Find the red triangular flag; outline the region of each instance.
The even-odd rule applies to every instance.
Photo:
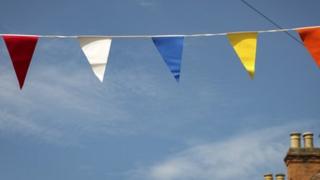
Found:
[[[22,89],[26,75],[35,49],[38,40],[38,36],[30,36],[10,35],[4,35],[3,38],[7,47],[10,56],[15,70],[18,81],[19,81],[20,89]]]
[[[304,28],[302,29],[298,29],[297,31],[299,34],[305,46],[311,55],[314,59],[320,69],[320,28]]]

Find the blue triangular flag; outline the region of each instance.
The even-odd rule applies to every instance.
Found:
[[[184,37],[153,37],[152,39],[159,52],[167,65],[177,81],[179,81],[180,75],[180,69],[182,57]]]

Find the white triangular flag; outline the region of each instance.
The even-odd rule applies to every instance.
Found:
[[[78,37],[79,40],[81,48],[88,60],[90,65],[91,65],[93,71],[97,77],[102,83],[103,81],[106,66],[108,59],[109,54],[112,40],[111,38],[95,37]]]

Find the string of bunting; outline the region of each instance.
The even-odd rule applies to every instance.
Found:
[[[91,66],[94,73],[99,80],[103,82],[106,67],[112,42],[113,39],[118,38],[151,38],[158,51],[176,80],[179,81],[180,77],[184,38],[189,37],[199,37],[222,36],[226,36],[238,57],[251,78],[254,79],[255,70],[256,52],[258,35],[262,33],[284,32],[293,31],[298,33],[304,45],[320,69],[320,26],[308,26],[310,27],[305,27],[286,29],[281,29],[257,31],[234,32],[218,33],[196,34],[182,35],[184,34],[168,35],[123,35],[119,36],[89,35],[68,36],[52,35],[35,35],[13,34],[0,34],[4,41],[10,57],[21,89],[23,88],[24,83],[35,48],[39,38],[73,38],[78,40],[81,48],[88,61]]]

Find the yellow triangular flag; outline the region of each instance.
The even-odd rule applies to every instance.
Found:
[[[256,51],[258,32],[246,32],[244,33],[231,33],[227,34],[230,43],[233,47],[239,58],[242,63],[252,79],[253,79],[255,71],[255,67]]]

